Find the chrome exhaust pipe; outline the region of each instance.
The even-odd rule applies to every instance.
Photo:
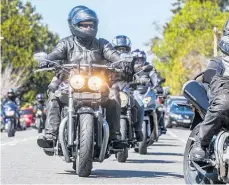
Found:
[[[66,116],[61,122],[59,128],[59,143],[60,141],[62,151],[64,156],[63,160],[68,163],[70,163],[71,162],[68,151],[67,146],[67,144],[64,137],[65,126],[66,126],[68,120],[68,116]]]
[[[105,157],[107,147],[109,138],[109,126],[106,120],[104,120],[103,125],[103,131],[104,135],[101,147],[99,158],[99,162],[103,162],[103,161]]]

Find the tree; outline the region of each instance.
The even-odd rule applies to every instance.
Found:
[[[152,51],[157,58],[153,61],[156,67],[163,75],[166,79],[166,85],[169,85],[171,88],[172,94],[180,94],[182,86],[184,82],[192,78],[196,74],[204,69],[208,61],[213,55],[213,28],[214,26],[221,30],[226,20],[229,16],[229,13],[220,11],[218,4],[210,1],[203,2],[197,1],[191,1],[186,2],[184,6],[172,19],[167,25],[164,31],[163,35],[163,39],[157,40],[157,42],[152,43]],[[162,57],[167,62],[159,62]]]
[[[5,70],[6,65],[11,64],[14,70],[16,70],[23,67],[25,70],[26,81],[20,90],[28,101],[32,101],[36,93],[41,92],[46,92],[48,83],[50,82],[51,74],[33,74],[36,67],[36,63],[33,59],[33,54],[40,51],[50,52],[55,45],[57,44],[59,36],[49,31],[48,26],[41,23],[42,17],[40,14],[36,13],[35,7],[33,7],[31,3],[27,2],[28,3],[24,4],[19,0],[3,0],[1,5],[1,16],[2,20],[1,25],[1,34],[4,38],[2,41],[1,49],[2,61],[2,70]]]

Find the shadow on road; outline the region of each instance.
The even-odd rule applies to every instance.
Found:
[[[125,162],[128,163],[156,163],[157,165],[157,163],[161,164],[166,163],[177,163],[177,161],[173,161],[163,160],[152,160],[142,159],[138,159],[132,160],[134,159],[129,159]]]
[[[161,143],[155,143],[151,146],[153,147],[154,146],[168,146],[177,147],[182,145],[169,144]]]
[[[136,177],[145,178],[149,178],[166,177],[170,177],[181,178],[179,179],[183,178],[183,175],[178,174],[170,172],[162,172],[148,171],[144,171],[126,170],[109,170],[103,169],[105,170],[96,170],[92,171],[92,174],[88,177],[86,178],[132,178]],[[76,175],[75,172],[75,171],[66,170],[65,173],[57,173],[60,174]]]
[[[165,155],[176,156],[183,156],[183,154],[181,153],[174,153],[160,152],[150,152],[146,154],[149,155],[154,155],[159,156],[164,155],[167,156]]]

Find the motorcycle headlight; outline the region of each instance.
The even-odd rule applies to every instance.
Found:
[[[149,105],[147,104],[151,101],[151,97],[145,97],[143,100],[144,105]]]
[[[128,102],[128,95],[126,93],[122,92],[120,92],[121,106],[122,107],[123,107],[127,106]]]
[[[6,111],[5,114],[7,116],[14,116],[15,112],[16,111]]]
[[[96,91],[100,90],[102,85],[102,80],[100,78],[96,77],[92,77],[90,78],[89,78],[88,82],[88,86],[91,90]]]
[[[85,83],[85,79],[80,75],[74,75],[70,78],[69,83],[73,89],[79,90],[80,89],[84,86]]]

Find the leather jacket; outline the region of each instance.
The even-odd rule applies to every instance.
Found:
[[[94,39],[89,43],[86,46],[80,43],[80,40],[73,36],[69,36],[59,41],[59,42],[52,52],[46,57],[50,60],[61,60],[65,62],[63,63],[74,63],[81,62],[79,63],[87,62],[85,63],[90,62],[100,64],[105,64],[109,61],[110,62],[114,62],[120,60],[121,60],[119,53],[117,52],[107,40],[103,39]]]
[[[55,60],[61,61],[61,64],[74,63],[87,63],[91,62],[93,64],[107,64],[121,60],[120,54],[113,47],[107,40],[101,38],[97,39],[96,38],[87,43],[86,45],[81,42],[77,37],[73,36],[69,36],[59,41],[57,45],[50,54],[47,55],[47,59],[52,61]],[[124,74],[111,74],[111,82],[113,83],[116,81],[122,80],[126,80],[129,78],[128,75]],[[60,77],[60,74],[57,74],[58,78]]]
[[[150,78],[150,81],[153,88],[154,88],[161,85],[162,81],[161,83],[162,78],[158,73],[154,67],[153,70],[149,72],[143,72],[139,73],[138,77],[139,75],[139,77],[146,76]],[[149,65],[151,64],[147,62],[146,62],[144,66]]]

